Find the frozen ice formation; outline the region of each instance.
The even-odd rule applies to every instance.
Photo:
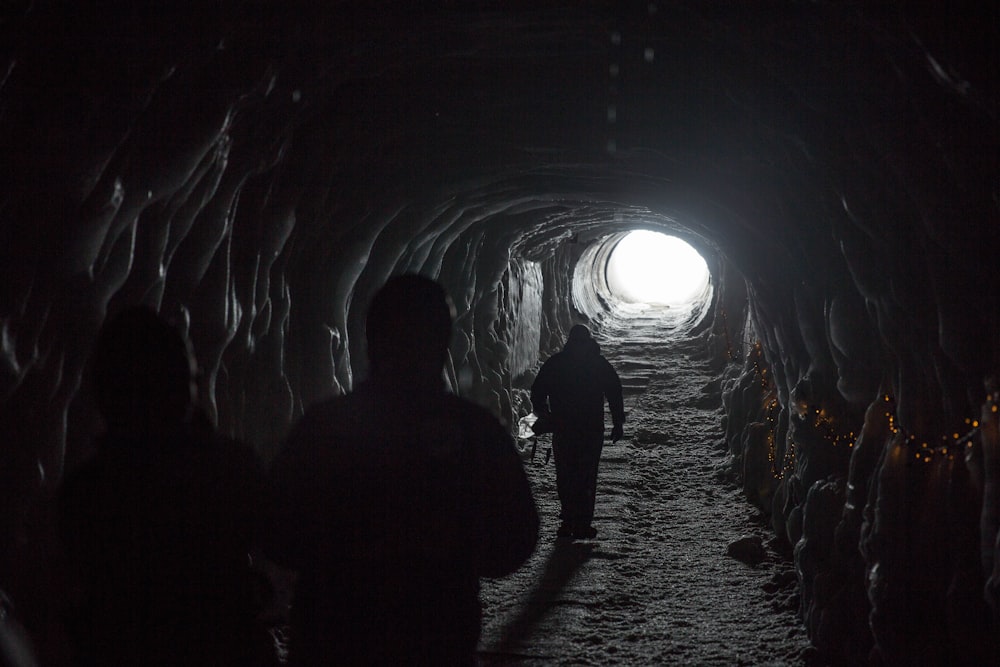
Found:
[[[416,270],[443,281],[456,304],[457,326],[447,370],[449,385],[515,424],[525,413],[523,379],[562,342],[569,327],[615,308],[602,271],[618,237],[639,227],[666,232],[692,243],[710,266],[712,287],[686,323],[716,361],[726,410],[726,444],[747,496],[795,551],[804,621],[817,648],[842,662],[986,664],[995,660],[1000,594],[1000,482],[995,389],[983,382],[1000,372],[997,98],[995,9],[974,2],[940,20],[908,6],[884,10],[861,3],[660,3],[654,14],[625,3],[421,3],[216,3],[174,2],[169,12],[112,1],[73,9],[46,0],[8,4],[2,11],[0,234],[0,512],[0,588],[45,592],[43,506],[67,467],[78,464],[97,425],[83,374],[87,351],[107,313],[128,303],[148,303],[189,329],[203,369],[202,395],[219,426],[269,455],[303,407],[331,392],[348,390],[366,373],[362,316],[369,296],[392,273]]]

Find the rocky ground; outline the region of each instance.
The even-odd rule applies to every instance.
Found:
[[[480,656],[483,664],[644,665],[801,665],[811,662],[812,650],[796,612],[795,573],[786,556],[778,552],[758,511],[748,504],[733,484],[723,443],[721,402],[717,379],[690,340],[658,313],[646,313],[630,318],[612,318],[595,336],[622,378],[628,415],[625,440],[606,443],[600,468],[596,517],[597,539],[586,541],[555,540],[558,512],[553,462],[544,463],[550,435],[539,438],[535,459],[525,461],[542,517],[541,538],[535,554],[521,570],[503,580],[483,582],[484,617]],[[734,543],[745,548],[733,557]]]

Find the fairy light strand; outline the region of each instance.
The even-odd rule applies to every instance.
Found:
[[[979,419],[967,418],[963,421],[965,428],[955,430],[936,439],[922,439],[899,426],[895,412],[890,406],[895,402],[891,394],[883,394],[882,401],[887,404],[884,415],[888,432],[894,435],[902,434],[904,442],[912,448],[912,458],[927,463],[938,457],[953,459],[955,453],[974,446],[974,442],[981,429]],[[765,420],[768,425],[767,440],[768,460],[774,479],[781,479],[795,468],[797,443],[790,439],[779,465],[776,440],[777,422],[776,414],[781,406],[767,369],[763,362],[762,344],[757,341],[748,356],[756,380],[764,393]],[[804,420],[811,415],[812,419],[808,423],[820,437],[835,447],[845,443],[848,448],[853,448],[860,433],[852,428],[846,431],[839,430],[832,416],[822,407],[803,402],[797,406],[799,417]],[[986,399],[991,413],[1000,413],[1000,392],[992,392]]]

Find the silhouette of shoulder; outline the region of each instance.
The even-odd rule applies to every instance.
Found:
[[[293,430],[270,471],[268,525],[261,538],[270,557],[294,568],[311,567],[331,556],[331,551],[348,549],[350,542],[364,542],[370,528],[358,525],[383,520],[375,516],[388,507],[396,515],[413,515],[412,520],[391,520],[383,530],[408,532],[408,522],[423,523],[446,505],[464,506],[461,532],[476,544],[470,556],[481,576],[499,576],[515,569],[532,553],[537,536],[537,515],[527,479],[510,435],[497,418],[484,408],[449,394],[410,400],[392,396],[381,402],[370,387],[362,386],[355,393],[326,400],[309,409]],[[425,515],[418,512],[421,503],[431,503]]]
[[[67,478],[60,494],[60,533],[82,595],[70,605],[70,627],[88,658],[103,664],[131,664],[140,655],[146,664],[204,664],[253,651],[253,590],[248,558],[263,482],[255,452],[245,445],[227,438],[185,432],[156,443],[104,438],[96,455]],[[204,627],[216,628],[216,636],[205,635]]]

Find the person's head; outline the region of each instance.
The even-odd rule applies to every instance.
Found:
[[[596,341],[592,337],[588,329],[583,325],[577,324],[570,328],[564,349],[577,354],[587,354],[599,352],[599,347]]]
[[[572,326],[569,332],[567,340],[567,344],[574,345],[579,344],[592,339],[592,337],[586,326],[579,324]]]
[[[99,409],[111,434],[136,437],[156,436],[159,430],[179,425],[189,417],[195,398],[195,360],[187,339],[153,310],[143,306],[133,306],[124,309],[108,319],[101,331],[91,354],[89,371]]]
[[[366,322],[368,355],[373,377],[390,380],[413,381],[440,380],[451,336],[453,313],[451,302],[442,286],[429,278],[413,274],[406,274],[390,278],[374,297],[369,307]]]

